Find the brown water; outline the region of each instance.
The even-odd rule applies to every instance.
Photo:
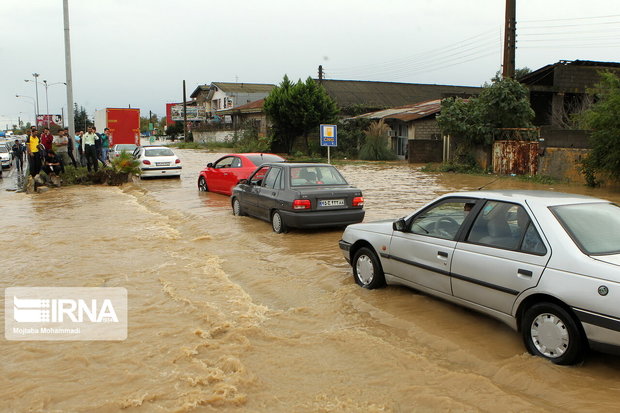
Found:
[[[0,342],[0,411],[112,411],[145,412],[172,411],[265,412],[401,412],[439,410],[473,411],[611,411],[620,406],[620,358],[592,353],[580,367],[560,367],[527,354],[517,333],[492,319],[402,287],[370,291],[357,287],[337,245],[342,231],[295,231],[282,235],[273,234],[268,223],[245,217],[232,217],[228,197],[196,191],[197,170],[218,155],[191,151],[178,151],[184,166],[182,180],[146,180],[120,188],[100,187],[68,187],[34,195],[0,192],[0,241],[4,247],[0,269],[0,286],[124,286],[129,292],[129,334],[123,342]],[[340,167],[345,176],[364,191],[368,220],[403,216],[444,192],[478,187],[492,181],[493,177],[424,174],[416,166],[402,165],[352,165]],[[620,193],[558,185],[552,188],[503,178],[487,188],[536,188],[585,193],[620,201]]]

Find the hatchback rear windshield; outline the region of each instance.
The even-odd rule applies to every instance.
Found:
[[[271,163],[284,162],[285,160],[281,157],[277,155],[269,154],[263,154],[261,155],[246,155],[246,156],[254,165],[259,166],[260,166],[265,163]]]
[[[347,184],[347,182],[338,171],[336,168],[328,166],[308,166],[306,167],[291,167],[290,172],[291,186],[325,185],[340,185]]]
[[[166,148],[154,148],[152,149],[146,149],[145,152],[145,156],[153,156],[151,157],[160,156],[173,156],[174,154],[170,149]]]
[[[586,253],[590,255],[598,255],[615,254],[620,253],[620,207],[614,204],[608,203],[593,203],[591,204],[584,204],[568,205],[552,207],[551,209],[560,222],[580,248]]]

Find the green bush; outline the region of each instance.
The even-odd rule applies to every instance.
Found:
[[[257,129],[254,127],[247,125],[239,132],[236,132],[233,140],[235,149],[239,152],[245,153],[250,152],[271,152],[272,139],[273,140],[271,136],[260,136]]]
[[[387,135],[388,137],[388,126],[381,120],[372,124],[371,124],[366,132],[366,140],[359,152],[360,159],[365,160],[395,160],[397,157],[388,146]]]

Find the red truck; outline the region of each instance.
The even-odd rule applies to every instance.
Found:
[[[110,148],[117,144],[129,144],[140,145],[140,110],[132,108],[108,108],[95,111],[95,125],[98,133],[102,133],[106,127],[110,129],[111,136],[110,139]]]

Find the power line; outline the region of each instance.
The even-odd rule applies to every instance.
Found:
[[[540,22],[566,21],[584,20],[589,19],[594,19],[611,18],[620,17],[620,14],[614,15],[596,16],[586,17],[570,18],[554,19],[532,20],[520,20],[521,23]]]

